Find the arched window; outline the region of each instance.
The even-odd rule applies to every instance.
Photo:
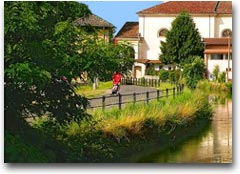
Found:
[[[232,37],[232,31],[229,29],[225,29],[224,31],[223,29],[222,36],[223,37],[228,37],[228,36]]]
[[[158,33],[158,37],[165,37],[168,31],[166,28],[162,28],[164,29],[160,29]]]

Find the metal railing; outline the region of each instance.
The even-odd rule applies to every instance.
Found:
[[[122,78],[121,80],[121,84],[124,85],[130,85],[145,86],[155,87],[159,87],[163,82],[166,83],[177,85],[178,84],[177,82],[173,82],[169,80],[163,81],[158,78]]]
[[[119,106],[117,107],[121,110],[123,108],[124,104],[130,103],[135,104],[139,102],[144,102],[148,104],[150,101],[151,100],[156,99],[158,100],[163,97],[169,98],[167,97],[172,96],[174,97],[182,92],[184,88],[184,84],[180,84],[175,87],[170,89],[169,89],[144,92],[140,93],[123,94],[119,93],[120,94],[116,95],[103,96],[89,99],[90,105],[89,109],[92,108],[102,108],[102,110],[106,110],[104,109],[109,108],[112,106]]]

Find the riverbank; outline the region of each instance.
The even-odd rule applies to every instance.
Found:
[[[200,133],[203,128],[210,122],[212,115],[212,109],[208,102],[207,97],[202,93],[198,91],[198,92],[185,91],[184,93],[174,98],[163,99],[153,102],[148,105],[142,104],[125,106],[127,107],[121,111],[115,109],[105,112],[100,111],[93,113],[93,117],[91,121],[85,121],[80,124],[73,122],[61,128],[61,133],[57,136],[59,141],[61,141],[68,147],[68,162],[133,162],[135,161],[134,157],[142,155],[146,152],[157,147],[160,149],[164,149],[178,144],[195,135]]]
[[[149,104],[139,104],[126,106],[123,110],[114,109],[106,112],[100,111],[93,113],[91,118],[83,120],[79,123],[74,121],[61,125],[49,121],[47,117],[43,117],[31,121],[31,126],[43,135],[54,141],[45,141],[38,140],[42,144],[35,149],[41,154],[41,161],[46,159],[46,162],[122,162],[137,162],[136,157],[143,155],[157,148],[163,150],[181,143],[195,135],[199,134],[208,124],[211,120],[212,116],[212,109],[205,94],[199,91],[194,92],[186,90],[182,94],[175,97],[163,98],[158,101],[154,101]],[[43,149],[50,147],[51,151],[45,154]],[[31,151],[27,154],[31,157]],[[28,147],[23,144],[22,147]],[[10,155],[15,152],[9,152]],[[57,149],[56,154],[54,149]],[[19,151],[18,156],[21,156]],[[15,148],[13,143],[13,148]]]

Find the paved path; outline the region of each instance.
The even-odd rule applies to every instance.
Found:
[[[157,94],[157,89],[153,87],[146,87],[131,85],[121,85],[120,88],[120,93],[122,96],[122,103],[123,103],[127,102],[132,103],[134,99],[133,98],[133,93],[136,93],[136,101],[142,100],[146,100],[146,92],[150,92],[149,94],[149,98],[156,98]],[[106,89],[105,98],[105,102],[106,108],[108,108],[114,105],[118,107],[117,103],[119,103],[119,96],[117,95],[111,95],[111,89],[107,90]],[[102,96],[98,96],[100,97],[95,97],[95,99],[90,99],[90,103],[91,107],[98,107],[96,106],[102,107]],[[130,94],[132,95],[127,95]],[[109,105],[111,106],[106,106]]]

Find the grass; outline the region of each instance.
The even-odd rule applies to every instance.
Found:
[[[206,97],[200,92],[193,92],[188,90],[181,95],[174,98],[170,96],[168,99],[164,98],[159,101],[160,102],[154,101],[149,104],[150,105],[144,104],[128,105],[122,110],[114,109],[106,111],[98,110],[92,113],[95,124],[96,123],[93,129],[101,132],[107,136],[111,136],[117,138],[127,137],[130,135],[137,135],[141,134],[145,126],[150,122],[155,126],[162,126],[169,122],[176,124],[182,125],[187,122],[191,122],[197,115],[198,111],[205,109],[209,111],[209,115],[211,110]],[[76,134],[80,131],[76,130]],[[74,134],[71,130],[72,134]]]
[[[198,88],[207,92],[216,92],[223,91],[231,93],[232,91],[232,83],[230,82],[226,83],[212,82],[211,82],[207,80],[202,80],[198,82],[197,87]]]
[[[171,89],[175,87],[176,87],[176,85],[172,83],[166,82],[161,82],[160,85],[161,86],[156,89],[162,90],[167,89]]]
[[[165,148],[173,143],[172,137],[176,135],[180,138],[173,144],[184,140],[188,135],[187,130],[191,135],[191,129],[196,127],[194,121],[199,119],[208,121],[212,114],[212,110],[205,95],[199,91],[193,92],[186,89],[182,94],[175,97],[163,98],[158,101],[153,101],[148,104],[127,105],[121,111],[115,108],[107,111],[96,110],[92,115],[92,119],[79,122],[72,121],[63,125],[47,126],[46,118],[42,121],[38,119],[34,120],[31,125],[36,128],[42,130],[46,134],[51,135],[67,149],[66,161],[73,162],[126,162],[137,153],[157,147]]]
[[[112,87],[112,81],[107,81],[109,82],[99,82],[99,85],[98,89],[94,90],[93,91],[92,86],[89,85],[79,86],[75,88],[75,92],[80,95],[84,95],[85,97],[92,98],[98,96],[104,95],[106,92],[106,90],[110,90]]]

